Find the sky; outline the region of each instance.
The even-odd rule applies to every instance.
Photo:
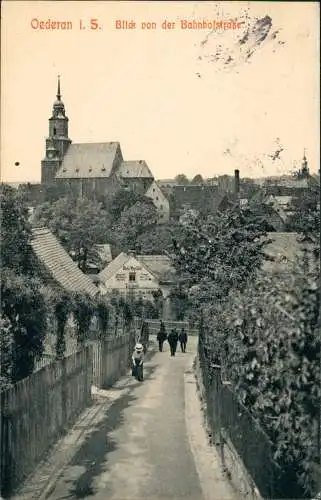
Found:
[[[45,140],[57,87],[57,75],[61,74],[61,91],[69,122],[69,136],[74,143],[119,141],[125,161],[145,159],[156,178],[167,179],[183,172],[189,177],[199,174],[205,177],[232,173],[237,167],[244,178],[283,174],[299,167],[305,148],[311,173],[319,170],[320,79],[319,56],[319,2],[124,2],[85,1],[39,2],[10,0],[2,2],[1,60],[1,180],[8,182],[40,182],[41,162],[45,153]],[[207,29],[181,29],[181,20],[236,22],[236,28],[207,25]],[[72,21],[72,30],[38,29],[39,21]],[[116,29],[116,20],[136,22],[136,29]],[[162,29],[163,20],[175,22],[174,29]],[[99,29],[89,29],[90,19],[97,19]],[[156,23],[156,29],[142,29],[142,23]],[[80,30],[80,19],[87,28]]]

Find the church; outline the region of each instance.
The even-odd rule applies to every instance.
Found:
[[[46,139],[45,150],[45,157],[41,163],[41,184],[46,186],[54,184],[62,186],[80,196],[100,200],[108,197],[121,187],[134,190],[138,193],[146,196],[152,200],[159,214],[159,222],[166,222],[169,217],[169,201],[155,180],[151,171],[144,160],[124,160],[119,142],[87,143],[73,143],[69,137],[68,128],[69,119],[66,115],[65,106],[61,97],[60,77],[58,75],[58,83],[56,99],[53,105],[52,115],[49,119],[49,135]]]

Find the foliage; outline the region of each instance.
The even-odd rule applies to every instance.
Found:
[[[185,319],[185,315],[190,306],[188,294],[185,288],[180,284],[173,287],[170,293],[171,309],[174,314],[176,321],[182,321]]]
[[[93,299],[89,295],[80,293],[75,293],[73,297],[73,312],[74,316],[77,326],[77,342],[81,347],[85,343],[89,330],[93,315],[95,311],[95,305]]]
[[[13,338],[12,381],[15,382],[31,374],[33,370],[36,357],[40,357],[43,351],[43,340],[46,332],[47,324],[46,318],[47,310],[44,298],[40,291],[41,283],[38,279],[15,274],[11,269],[4,269],[2,275],[1,289],[2,309],[2,313],[10,322],[12,326]]]
[[[195,175],[193,179],[192,179],[190,183],[196,185],[200,185],[204,184],[204,180],[202,176],[200,174],[196,174],[198,175]]]
[[[154,305],[156,312],[155,311],[156,317],[157,318],[161,318],[163,317],[164,299],[162,291],[159,289],[151,293],[153,294],[154,304]]]
[[[18,273],[32,274],[33,268],[32,254],[29,246],[31,235],[31,227],[28,221],[28,210],[23,198],[17,191],[9,186],[2,184],[0,193],[1,199],[1,261],[2,267],[13,269]]]
[[[264,257],[263,249],[266,243],[261,221],[250,208],[243,211],[235,210],[228,210],[214,216],[203,218],[199,216],[191,218],[189,223],[185,223],[181,228],[180,241],[174,240],[175,253],[173,257],[174,264],[181,278],[187,288],[196,285],[200,286],[204,300],[206,296],[206,290],[211,290],[207,300],[219,299],[227,295],[230,289],[234,286],[241,288],[245,286],[248,280],[261,265]]]
[[[319,194],[320,187],[316,185],[310,187],[310,189],[302,195],[294,197],[292,201],[292,205],[291,209],[292,213],[287,222],[287,230],[300,233],[304,235],[316,244],[319,235],[320,221],[320,192]]]
[[[96,312],[97,312],[100,324],[100,336],[103,337],[106,335],[109,324],[110,318],[110,306],[106,299],[99,297],[101,298],[97,299],[96,306]]]
[[[169,222],[164,224],[155,225],[147,231],[141,234],[137,237],[136,244],[138,248],[142,249],[144,254],[147,255],[149,254],[154,255],[164,254],[173,250],[173,246],[172,241],[174,236],[179,229],[178,223],[174,221]]]
[[[137,240],[139,236],[148,231],[150,231],[157,222],[157,211],[151,200],[146,200],[145,202],[139,201],[129,208],[127,208],[123,211],[119,220],[113,227],[114,240],[118,247],[125,251],[137,248]]]
[[[0,392],[6,389],[11,387],[12,383],[12,355],[13,345],[14,333],[11,321],[1,312],[0,321],[0,329],[1,333],[0,346]]]
[[[282,466],[284,473],[295,472],[299,483],[308,495],[314,491],[313,468],[318,455],[318,431],[321,390],[320,385],[320,302],[320,272],[314,265],[309,271],[298,263],[291,275],[277,276],[260,276],[256,281],[250,284],[242,292],[233,289],[223,302],[213,303],[204,313],[204,322],[207,326],[207,343],[212,353],[213,361],[223,365],[225,374],[232,382],[240,400],[247,406],[264,428],[274,444],[274,457]]]
[[[184,174],[178,174],[175,178],[176,183],[179,185],[188,185],[189,183],[189,181],[186,175]]]
[[[57,323],[57,330],[56,353],[57,359],[62,359],[64,356],[66,347],[65,336],[65,329],[69,316],[73,309],[73,304],[71,295],[65,292],[59,292],[55,294],[54,307],[54,312]]]
[[[147,199],[145,196],[138,193],[132,189],[122,187],[116,191],[114,195],[111,199],[108,205],[107,210],[111,215],[114,223],[118,221],[123,211],[130,208],[138,202],[145,203]]]
[[[71,196],[69,196],[52,203],[46,202],[37,208],[35,214],[35,225],[43,225],[49,228],[58,238],[67,251],[78,264],[79,268],[84,271],[86,270],[88,263],[99,261],[99,256],[94,246],[95,244],[104,243],[109,240],[111,225],[111,220],[109,214],[102,208],[101,204],[91,200],[85,199],[77,199]]]

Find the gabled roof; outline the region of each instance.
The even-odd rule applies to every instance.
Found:
[[[127,253],[122,252],[103,269],[98,275],[101,281],[104,282],[111,278],[131,257],[132,256],[125,254]]]
[[[169,257],[165,255],[137,255],[136,259],[142,263],[154,276],[160,280],[170,279],[174,275],[175,271],[172,265],[171,261]]]
[[[116,172],[123,178],[146,178],[153,179],[153,175],[149,168],[147,163],[143,160],[135,161],[123,161]]]
[[[171,278],[175,271],[171,264],[171,260],[167,256],[163,255],[129,255],[123,252],[122,252],[99,273],[99,277],[100,281],[105,282],[113,276],[125,264],[132,258],[136,259],[136,260],[142,264],[147,271],[151,273],[156,279],[161,280],[166,280]]]
[[[32,236],[31,245],[34,252],[42,265],[51,277],[63,288],[68,291],[79,292],[83,292],[88,294],[94,296],[98,293],[98,289],[86,275],[79,269],[77,265],[64,249],[56,237],[46,228],[36,228],[32,230]]]
[[[56,178],[105,178],[110,176],[115,162],[117,152],[119,151],[121,156],[120,144],[117,142],[106,142],[104,143],[86,143],[76,144],[72,143],[69,147],[65,155],[61,166],[56,175]]]

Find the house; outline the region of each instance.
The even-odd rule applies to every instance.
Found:
[[[117,170],[116,171],[116,176],[122,181],[122,185],[129,188],[133,189],[141,194],[147,193],[146,191],[154,181],[154,177],[147,164],[143,159],[138,161],[122,161]]]
[[[153,292],[161,290],[165,297],[173,280],[174,272],[169,257],[162,255],[136,255],[132,252],[126,253],[122,252],[100,272],[98,276],[100,284],[100,286],[110,291],[117,291],[124,296],[132,294],[136,297],[141,297],[149,300],[153,300]]]
[[[40,266],[41,271],[48,284],[58,285],[63,289],[69,292],[74,292],[85,293],[93,297],[97,295],[99,291],[90,278],[83,273],[62,246],[56,237],[46,228],[34,228],[32,231],[31,246]]]
[[[51,186],[58,186],[62,193],[70,191],[80,197],[84,196],[101,201],[111,198],[117,189],[122,186],[130,188],[140,194],[144,195],[154,181],[153,174],[144,160],[125,161],[122,154],[120,142],[78,143],[72,143],[68,131],[69,121],[65,111],[65,106],[61,98],[60,79],[58,78],[57,98],[53,105],[52,115],[49,119],[49,133],[46,139],[45,156],[41,163],[41,184],[47,188]],[[160,209],[162,219],[164,217],[164,209]],[[156,209],[160,205],[155,202]],[[165,207],[165,201],[161,204]]]
[[[159,223],[164,223],[169,220],[170,212],[170,206],[168,200],[161,189],[154,180],[149,187],[146,192],[146,196],[152,200],[157,210],[159,217]]]

